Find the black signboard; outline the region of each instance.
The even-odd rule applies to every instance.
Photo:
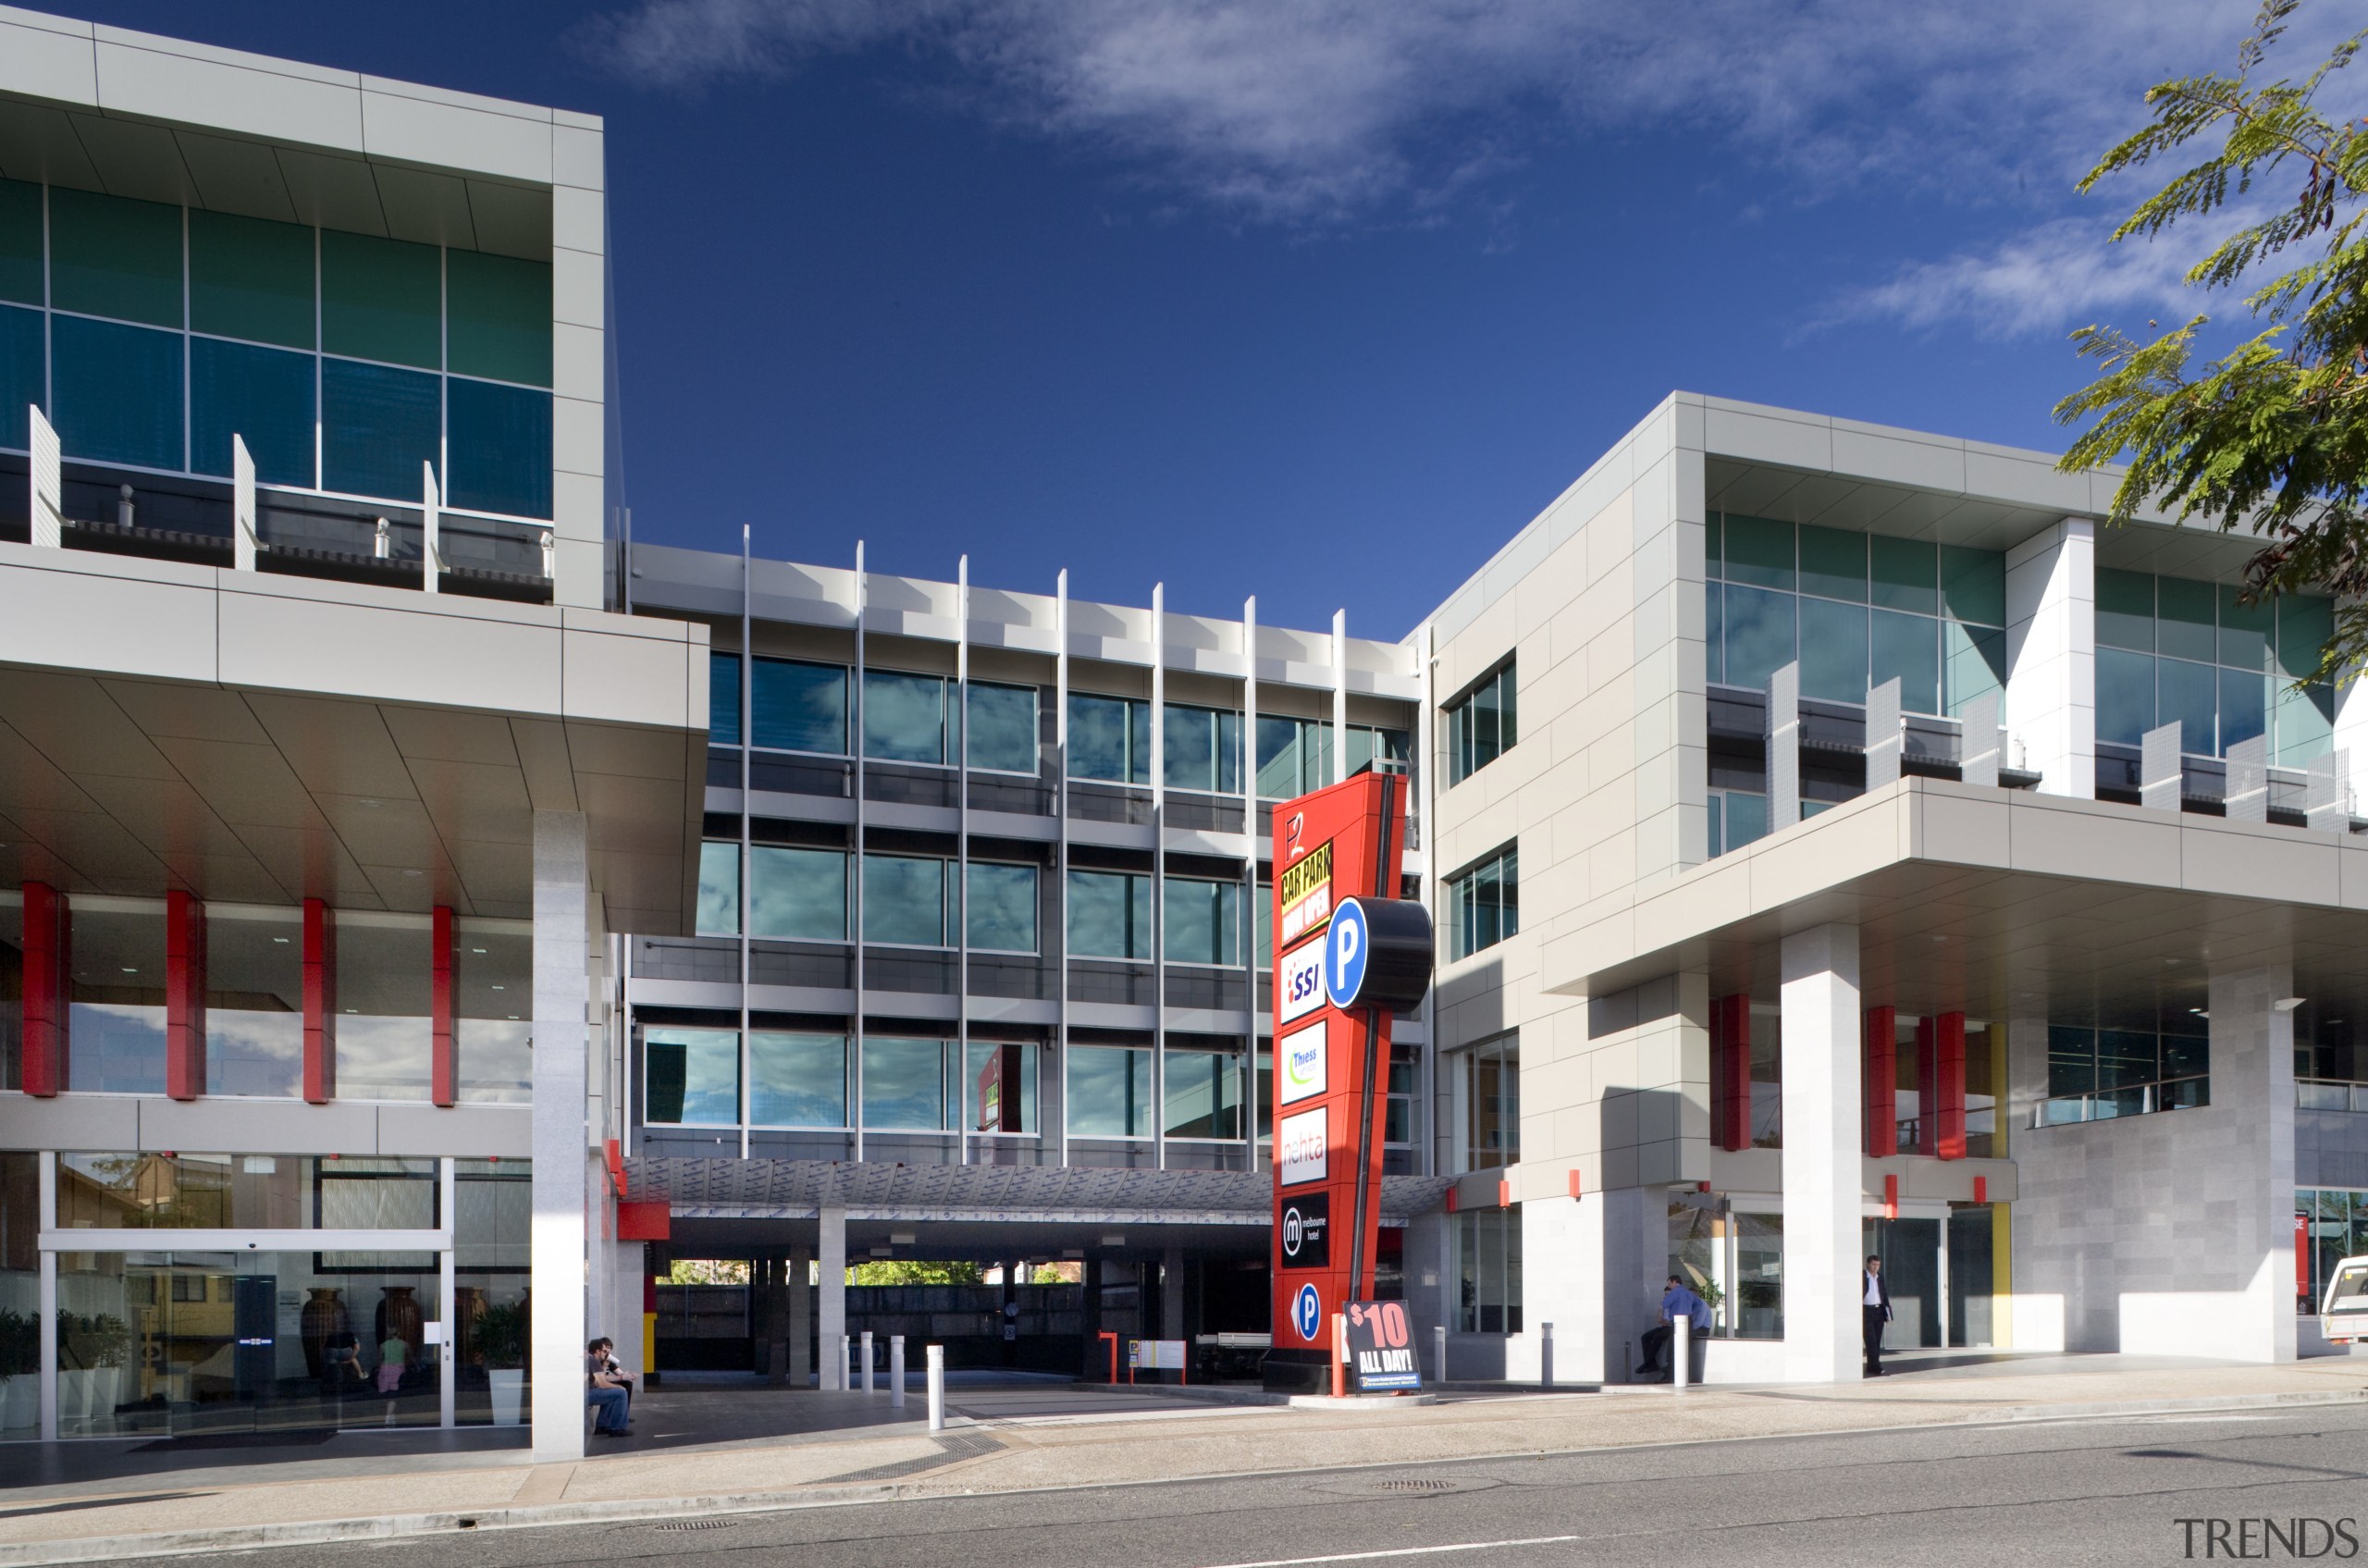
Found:
[[[1278,1218],[1281,1254],[1285,1267],[1323,1267],[1328,1265],[1328,1193],[1320,1192],[1292,1197],[1284,1202]]]
[[[1409,1315],[1403,1302],[1351,1303],[1347,1309],[1347,1350],[1356,1389],[1359,1393],[1420,1390],[1419,1366]]]

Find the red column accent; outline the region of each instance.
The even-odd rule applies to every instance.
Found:
[[[1887,1173],[1884,1177],[1884,1215],[1887,1219],[1896,1219],[1898,1212],[1898,1176],[1894,1173]]]
[[[1582,1172],[1578,1169],[1573,1167],[1567,1173],[1569,1196],[1575,1200],[1583,1196]]]
[[[187,1102],[203,1096],[206,1084],[206,920],[204,901],[186,891],[167,891],[166,924],[166,1088],[169,1098]]]
[[[432,1102],[438,1106],[451,1106],[457,1104],[457,1057],[455,1039],[455,1005],[453,966],[453,909],[439,905],[433,909],[431,945]]]
[[[336,981],[336,923],[333,910],[320,898],[305,898],[302,907],[303,1024],[302,1083],[304,1099],[311,1104],[327,1104],[336,1097],[336,1022],[338,1016]]]
[[[1920,1152],[1946,1160],[1966,1158],[1966,1080],[1965,1014],[1953,1011],[1920,1020],[1918,1032]]]
[[[1973,1179],[1973,1202],[1977,1204],[1984,1204],[1988,1203],[1986,1177],[1977,1176]]]
[[[24,883],[22,910],[24,943],[21,1073],[22,1091],[31,1096],[52,1097],[67,1087],[70,1012],[69,908],[68,897],[43,883]]]
[[[1748,994],[1738,994],[1713,1000],[1710,1019],[1712,1142],[1717,1148],[1733,1151],[1749,1148],[1751,1142],[1750,1020]]]
[[[1895,1093],[1897,1072],[1896,1056],[1896,1009],[1889,1006],[1868,1009],[1864,1015],[1863,1090],[1866,1154],[1876,1158],[1897,1154]]]

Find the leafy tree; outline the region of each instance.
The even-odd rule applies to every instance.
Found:
[[[974,1262],[932,1262],[914,1260],[873,1261],[848,1266],[847,1282],[852,1285],[978,1285],[983,1282],[983,1266]]]
[[[2368,471],[2368,234],[2362,231],[2368,184],[2368,120],[2331,121],[2316,104],[2321,87],[2352,61],[2368,31],[2348,38],[2304,80],[2258,81],[2272,48],[2303,0],[2265,0],[2238,54],[2236,74],[2173,79],[2147,91],[2153,121],[2113,148],[2079,185],[2084,193],[2106,177],[2173,157],[2201,140],[2207,154],[2138,207],[2113,237],[2156,239],[2182,219],[2241,218],[2257,184],[2292,194],[2226,237],[2185,275],[2191,288],[2249,290],[2240,300],[2261,330],[2199,368],[2191,367],[2205,315],[2140,342],[2110,327],[2090,326],[2073,335],[2081,356],[2103,363],[2103,377],[2054,408],[2066,425],[2095,417],[2059,464],[2072,472],[2127,457],[2130,464],[2115,495],[2111,520],[2123,523],[2149,502],[2176,517],[2250,534],[2261,542],[2248,567],[2249,597],[2275,596],[2310,587],[2341,596],[2318,676],[2332,679],[2368,651],[2368,519],[2362,485]]]

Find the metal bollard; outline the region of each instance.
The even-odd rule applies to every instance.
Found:
[[[1549,1322],[1540,1324],[1540,1386],[1549,1390],[1554,1385],[1554,1346],[1553,1325]]]
[[[851,1391],[855,1386],[851,1342],[847,1335],[842,1333],[837,1351],[838,1389],[842,1391]]]
[[[874,1351],[873,1333],[867,1329],[861,1333],[861,1389],[867,1395],[874,1391],[873,1372]]]
[[[928,1424],[930,1431],[942,1431],[944,1427],[944,1346],[933,1344],[926,1348],[926,1365]]]
[[[892,1408],[902,1409],[906,1403],[906,1364],[905,1335],[890,1336],[889,1385],[890,1401]]]
[[[1672,1359],[1672,1384],[1674,1391],[1683,1392],[1689,1387],[1690,1370],[1690,1345],[1691,1334],[1690,1315],[1680,1314],[1672,1321],[1672,1337],[1671,1348]]]
[[[1435,1327],[1435,1375],[1437,1381],[1444,1383],[1447,1379],[1449,1329],[1444,1324]]]

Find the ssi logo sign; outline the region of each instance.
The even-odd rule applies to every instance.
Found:
[[[1326,1023],[1322,1019],[1283,1038],[1278,1047],[1280,1076],[1276,1093],[1277,1104],[1288,1105],[1325,1093],[1327,1086]]]
[[[1325,981],[1326,944],[1311,943],[1284,955],[1276,973],[1277,1020],[1285,1023],[1297,1019],[1323,1006],[1326,998]]]

